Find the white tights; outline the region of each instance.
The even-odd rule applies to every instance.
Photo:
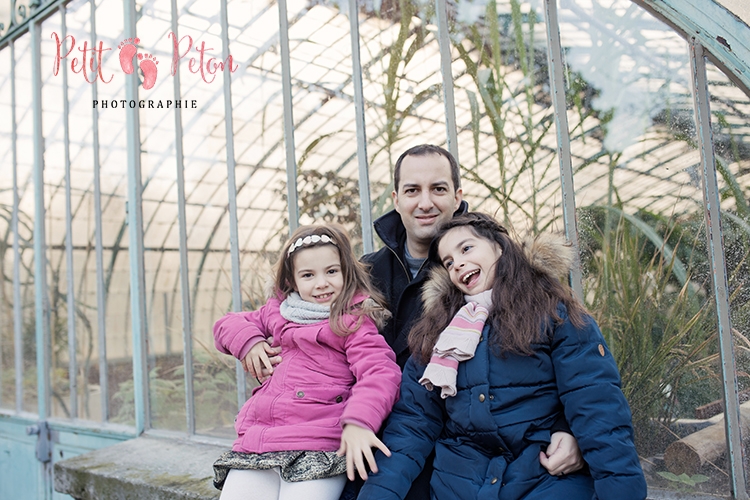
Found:
[[[296,482],[287,482],[281,479],[279,467],[265,470],[250,470],[230,469],[221,493],[220,500],[297,500],[301,499],[310,500],[337,500],[340,496],[346,482],[345,473],[333,477],[321,479]]]

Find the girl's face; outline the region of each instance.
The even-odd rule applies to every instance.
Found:
[[[468,226],[461,226],[449,230],[442,238],[438,246],[438,255],[443,265],[448,271],[453,284],[466,295],[473,295],[483,292],[492,288],[495,275],[495,266],[502,253],[500,246],[495,242],[476,235]]]
[[[299,293],[302,299],[309,302],[330,306],[341,293],[344,286],[344,281],[338,249],[334,245],[327,244],[318,246],[298,249],[292,253],[293,262],[295,290]]]

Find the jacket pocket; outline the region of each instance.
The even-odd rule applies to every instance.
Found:
[[[348,388],[339,386],[299,385],[294,388],[292,396],[291,413],[290,418],[304,425],[331,427],[338,425],[350,392]]]
[[[294,388],[293,400],[305,404],[307,403],[312,404],[343,404],[349,398],[350,389],[347,387],[311,385],[299,385]]]

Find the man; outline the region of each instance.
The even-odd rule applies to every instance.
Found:
[[[392,196],[395,209],[374,221],[375,230],[385,246],[378,251],[364,256],[363,260],[371,266],[370,274],[374,285],[385,297],[392,317],[381,332],[396,354],[398,363],[402,369],[409,356],[407,338],[412,322],[421,315],[421,290],[428,274],[428,265],[424,265],[432,238],[440,226],[455,215],[466,212],[469,206],[462,199],[458,164],[451,154],[443,148],[432,145],[421,145],[409,149],[398,158],[394,170],[394,189]]]
[[[392,196],[395,209],[375,220],[374,228],[385,246],[378,251],[364,256],[362,260],[370,265],[370,273],[374,286],[383,294],[392,316],[381,332],[395,353],[401,370],[410,356],[407,340],[411,326],[422,313],[421,290],[430,270],[426,259],[431,241],[439,226],[454,216],[467,212],[468,206],[462,197],[459,167],[454,157],[446,150],[438,146],[426,144],[410,148],[399,157],[394,167],[394,189]],[[540,462],[552,474],[558,475],[579,469],[583,463],[574,438],[566,432],[555,432],[545,454],[540,454]],[[429,500],[429,483],[433,461],[429,459],[422,473],[413,485],[406,500]],[[349,484],[341,498],[353,498],[357,488]],[[273,356],[270,363],[278,364],[280,356]],[[561,423],[565,431],[566,425]]]
[[[465,213],[469,207],[462,197],[459,166],[453,156],[446,150],[438,146],[426,144],[410,148],[399,157],[394,168],[394,189],[392,196],[395,209],[374,221],[374,228],[385,246],[378,251],[364,256],[363,260],[371,266],[370,274],[374,285],[384,295],[392,316],[381,332],[396,354],[398,363],[402,370],[410,355],[407,340],[411,326],[422,313],[421,292],[429,272],[429,265],[426,260],[431,240],[439,227],[455,215]],[[580,469],[583,463],[574,438],[566,431],[553,434],[552,441],[545,454],[540,454],[540,462],[552,474],[564,474]],[[415,481],[406,500],[429,499],[429,479],[432,467],[430,459],[421,476]]]

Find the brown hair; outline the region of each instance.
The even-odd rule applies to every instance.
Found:
[[[276,267],[274,285],[276,294],[285,297],[295,291],[294,266],[294,256],[306,249],[324,245],[333,245],[338,251],[344,283],[342,292],[331,305],[330,322],[331,329],[338,335],[344,336],[354,332],[362,325],[364,315],[371,317],[380,328],[389,315],[384,306],[385,301],[380,294],[371,284],[367,268],[355,258],[346,230],[338,224],[330,223],[325,225],[312,225],[300,226],[291,236],[282,249]],[[328,236],[334,243],[321,241],[308,243],[298,247],[289,255],[289,249],[296,241],[313,235]],[[359,318],[353,326],[347,326],[344,318],[344,314],[353,314]],[[370,298],[353,307],[352,302],[357,293],[366,295]]]
[[[521,245],[509,236],[508,231],[490,216],[475,212],[456,216],[441,227],[432,241],[428,258],[441,267],[435,272],[445,271],[438,255],[438,247],[441,240],[451,229],[467,226],[477,237],[483,238],[498,245],[503,252],[495,265],[495,274],[492,290],[492,304],[488,320],[493,330],[490,342],[499,354],[510,353],[528,355],[534,352],[530,344],[543,340],[545,328],[551,318],[557,324],[563,320],[556,311],[560,301],[566,306],[569,320],[579,328],[585,324],[586,309],[574,295],[570,287],[548,271],[533,266]],[[413,327],[409,336],[409,345],[412,353],[425,363],[429,361],[434,346],[439,336],[465,302],[462,292],[451,283],[443,292],[438,307],[431,307]]]
[[[450,152],[439,146],[428,144],[422,144],[408,149],[400,155],[396,162],[394,169],[394,189],[397,193],[400,180],[400,171],[403,160],[408,156],[416,156],[439,155],[445,157],[448,161],[450,166],[452,182],[455,192],[460,188],[460,172],[458,164],[456,160]]]

